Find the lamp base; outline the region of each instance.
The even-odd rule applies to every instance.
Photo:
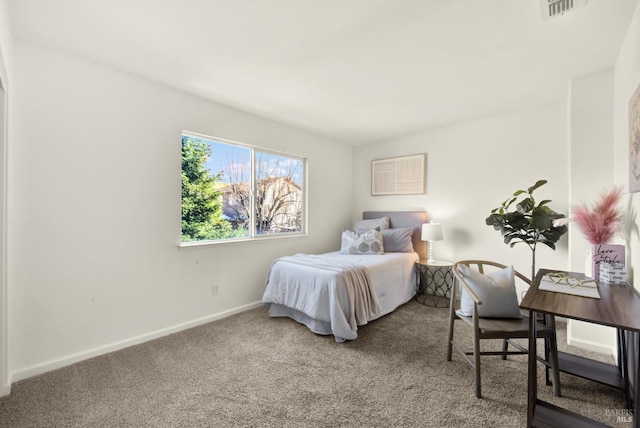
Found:
[[[428,248],[428,253],[427,262],[436,262],[436,261],[433,255],[433,248],[434,244],[432,240],[431,242],[428,242],[429,250]]]

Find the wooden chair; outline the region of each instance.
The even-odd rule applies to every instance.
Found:
[[[478,317],[478,306],[484,304],[465,280],[459,269],[460,265],[465,265],[471,268],[476,268],[479,272],[484,274],[487,267],[489,272],[505,268],[506,266],[492,261],[476,260],[464,260],[454,264],[452,270],[460,287],[464,287],[474,301],[472,316],[459,315],[456,311],[459,287],[455,283],[452,289],[448,337],[447,361],[451,361],[452,355],[452,347],[456,349],[460,354],[474,369],[476,397],[481,398],[481,366],[480,357],[487,355],[501,355],[506,361],[507,355],[527,354],[527,350],[519,344],[510,339],[523,339],[528,338],[528,325],[529,319],[525,316],[521,319],[483,318]],[[544,358],[537,358],[546,365],[546,383],[550,386],[549,370],[552,371],[554,394],[560,397],[560,390],[555,320],[553,316],[549,316],[545,319],[537,322],[537,336],[545,340],[545,349]],[[472,328],[473,351],[465,351],[454,340],[454,325],[456,321],[462,321]],[[481,351],[479,342],[484,339],[503,339],[502,351]],[[531,280],[514,270],[517,286],[524,286],[528,288],[531,284]],[[513,346],[516,350],[508,350],[509,345]],[[473,359],[468,358],[472,355]]]

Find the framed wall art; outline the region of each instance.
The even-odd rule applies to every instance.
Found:
[[[418,194],[425,193],[426,161],[426,153],[406,156],[374,160],[371,162],[371,193],[373,196],[382,195],[397,195]]]
[[[629,101],[629,192],[636,192],[640,191],[640,83]]]

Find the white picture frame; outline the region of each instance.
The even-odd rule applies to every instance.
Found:
[[[412,155],[373,160],[371,161],[371,196],[390,195],[398,195],[421,194],[425,193],[426,161],[426,154],[417,154]]]

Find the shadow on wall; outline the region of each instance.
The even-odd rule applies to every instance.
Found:
[[[447,235],[446,240],[453,242],[453,248],[460,248],[464,246],[470,245],[472,241],[471,236],[468,230],[463,229],[459,228],[453,228],[446,231]]]
[[[633,267],[632,263],[633,258],[631,242],[631,238],[635,234],[640,241],[640,230],[637,223],[637,213],[633,205],[633,194],[630,194],[627,202],[627,206],[624,215],[622,236],[625,242],[627,254],[626,266],[627,268],[627,284],[633,284]]]

